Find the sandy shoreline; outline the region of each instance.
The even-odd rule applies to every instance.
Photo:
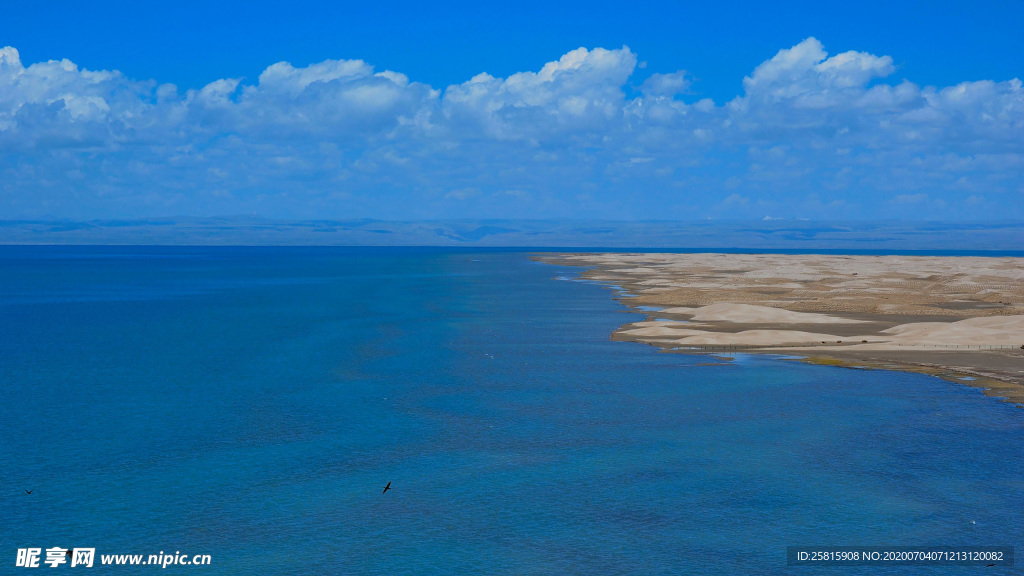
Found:
[[[973,257],[720,254],[563,253],[538,255],[535,259],[552,264],[587,267],[580,277],[613,286],[618,300],[632,310],[645,314],[647,319],[622,325],[611,337],[616,340],[647,343],[668,352],[697,353],[747,352],[800,355],[808,362],[872,369],[886,369],[918,372],[985,389],[986,393],[1024,407],[1024,258]]]

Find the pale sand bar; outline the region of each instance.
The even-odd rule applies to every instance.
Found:
[[[801,355],[811,362],[921,372],[986,389],[986,393],[1022,405],[1024,396],[1024,258],[741,254],[656,254],[594,253],[542,255],[537,259],[554,264],[588,267],[580,276],[619,288],[618,300],[638,312],[642,306],[648,319],[624,325],[613,334],[613,339],[648,343],[666,351],[683,353],[736,351]]]

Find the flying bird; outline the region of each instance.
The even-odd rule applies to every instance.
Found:
[[[391,486],[391,482],[389,481],[387,485],[385,487],[382,493],[382,494],[387,492],[390,488]]]
[[[25,490],[26,494],[27,494],[31,495],[33,491],[31,490]]]

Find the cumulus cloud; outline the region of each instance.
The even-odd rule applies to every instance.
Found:
[[[875,147],[927,150],[958,148],[964,150],[990,150],[1014,138],[1024,125],[1024,92],[1018,79],[1003,82],[983,81],[967,82],[944,88],[920,87],[906,80],[889,84],[872,82],[889,76],[895,72],[891,57],[850,51],[829,57],[819,41],[810,38],[791,48],[779,51],[774,57],[758,66],[744,81],[745,93],[728,104],[731,116],[749,136],[803,138],[817,143],[836,142]]]
[[[345,134],[386,131],[416,118],[417,114],[437,104],[438,92],[423,84],[410,82],[405,75],[389,71],[375,72],[373,67],[359,60],[332,60],[297,69],[285,61],[272,65],[261,74],[256,85],[243,87],[229,108],[228,127],[240,131],[270,131],[276,134],[311,135]]]
[[[814,38],[810,38],[791,48],[780,50],[774,57],[758,66],[751,75],[743,79],[748,98],[756,97],[774,100],[795,99],[805,102],[809,98],[813,107],[821,95],[862,88],[873,79],[890,75],[895,69],[889,56],[878,57],[870,54],[851,51],[828,57],[821,43]]]
[[[16,49],[6,47],[0,50],[0,146],[34,147],[94,146],[109,142],[111,134],[124,128],[126,123],[145,108],[142,98],[150,89],[149,84],[129,81],[118,72],[81,70],[69,60],[53,61],[24,66]]]
[[[666,74],[656,73],[651,75],[641,86],[641,90],[645,97],[666,97],[670,98],[678,94],[684,93],[690,87],[690,81],[687,76],[685,71],[679,71]]]
[[[449,86],[445,91],[442,104],[445,119],[453,123],[453,128],[466,128],[479,131],[481,135],[503,138],[536,137],[542,135],[561,135],[568,131],[615,129],[612,125],[621,118],[625,97],[622,89],[636,66],[636,56],[626,47],[615,50],[579,48],[564,55],[557,61],[547,63],[537,72],[520,72],[502,80],[483,72],[463,84]]]
[[[899,76],[891,56],[849,51],[830,56],[818,39],[809,38],[759,63],[743,81],[743,93],[723,104],[690,96],[695,89],[686,71],[655,72],[640,84],[637,96],[627,96],[638,58],[630,49],[578,48],[536,69],[499,78],[483,72],[462,83],[439,89],[359,60],[327,60],[300,68],[284,61],[267,67],[255,81],[225,78],[194,90],[127,78],[118,72],[84,70],[68,60],[23,64],[16,48],[0,48],[0,218],[135,216],[264,212],[293,217],[557,217],[581,214],[599,217],[760,217],[767,213],[784,217],[914,217],[926,203],[934,217],[1024,217],[1024,89],[1019,79],[967,81],[950,86],[921,86]]]

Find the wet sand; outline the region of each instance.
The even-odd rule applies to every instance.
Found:
[[[800,355],[807,362],[871,369],[890,369],[925,373],[986,390],[987,394],[1024,406],[1024,258],[992,257],[873,256],[736,254],[680,254],[567,253],[538,255],[537,260],[554,264],[587,267],[580,277],[612,286],[619,301],[647,318],[621,326],[611,337],[616,340],[643,342],[674,353],[720,353],[728,351]]]

